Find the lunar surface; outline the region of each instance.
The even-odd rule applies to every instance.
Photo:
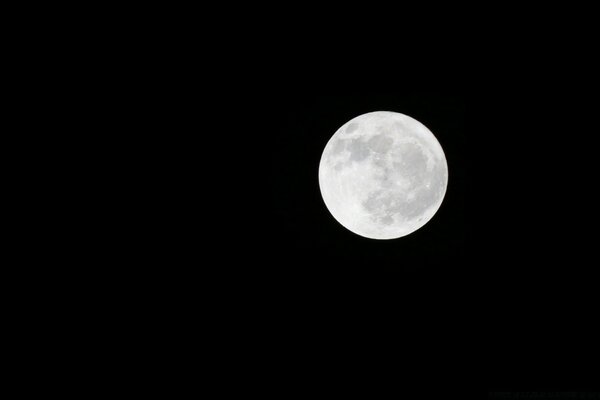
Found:
[[[431,131],[418,121],[401,113],[380,111],[361,115],[351,120],[338,129],[328,142],[323,152],[319,167],[319,185],[324,202],[335,219],[346,228],[361,236],[374,239],[392,239],[405,236],[424,226],[435,214],[443,201],[448,181],[448,169],[445,155],[441,146]]]

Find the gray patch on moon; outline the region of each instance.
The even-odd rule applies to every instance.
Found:
[[[332,147],[331,153],[332,155],[336,155],[340,153],[344,150],[345,150],[347,140],[339,139],[333,142]]]
[[[390,215],[383,217],[380,219],[380,223],[387,226],[391,225],[394,221],[394,220]]]
[[[345,132],[347,133],[351,133],[358,129],[359,125],[359,124],[355,122],[350,122],[346,127]]]
[[[367,198],[362,204],[366,211],[371,215],[371,219],[384,225],[390,223],[395,215],[406,221],[411,220],[423,214],[426,210],[437,202],[442,194],[446,177],[441,166],[437,164],[432,172],[428,170],[428,160],[420,145],[411,142],[399,145],[399,161],[391,161],[391,166],[387,164],[377,163],[382,173],[376,176],[381,188],[369,194]],[[394,141],[385,135],[378,135],[369,140],[370,147],[386,152]],[[401,190],[395,182],[398,179],[406,181],[410,184],[406,190]]]
[[[405,168],[409,168],[410,171],[417,170],[427,170],[427,159],[420,146],[411,143],[407,143],[403,148],[401,154],[402,154],[402,158],[401,162]]]
[[[446,176],[445,172],[441,166],[437,165],[433,171],[427,175],[424,181],[413,182],[414,189],[404,194],[401,202],[398,202],[396,206],[391,207],[389,211],[396,213],[408,220],[411,220],[423,214],[430,207],[438,203],[444,193],[445,187]]]
[[[378,191],[371,194],[363,204],[364,207],[371,216],[371,219],[381,222],[385,218],[399,217],[403,220],[410,220],[420,215],[432,205],[437,198],[434,193],[422,189],[418,189],[415,194],[414,201],[407,201],[407,193],[401,193],[394,191]]]
[[[394,129],[400,132],[406,133],[406,128],[403,122],[397,121],[393,124]]]
[[[427,157],[423,152],[421,147],[415,144],[410,143],[402,144],[402,148],[399,154],[399,160],[393,162],[393,169],[403,172],[401,173],[409,179],[413,187],[417,186],[425,181],[428,172]]]
[[[394,183],[392,175],[393,175],[389,170],[388,168],[383,168],[383,174],[381,178],[379,178],[380,180],[381,187],[388,188],[393,187]]]
[[[389,168],[387,167],[387,163],[384,159],[377,157],[375,157],[373,161],[373,165],[380,168],[384,170],[384,174],[386,174],[386,173]]]
[[[340,171],[344,168],[347,163],[345,162],[340,161],[334,164],[334,170],[336,171]]]
[[[381,225],[390,226],[394,221],[394,217],[399,214],[396,209],[399,205],[400,195],[394,191],[380,190],[376,190],[368,196],[366,200],[362,204],[365,209],[370,215],[371,220]]]
[[[408,220],[412,219],[421,215],[432,205],[434,204],[437,199],[435,192],[428,190],[424,188],[419,188],[414,191],[414,197],[409,201],[404,201],[394,210],[403,217]]]
[[[370,149],[377,153],[385,153],[389,152],[393,143],[393,139],[386,134],[380,134],[370,138],[367,143]]]
[[[370,152],[367,146],[364,145],[364,140],[358,139],[352,139],[348,144],[347,148],[350,152],[350,160],[355,161],[360,161],[365,160],[369,156]]]
[[[367,198],[363,203],[364,208],[371,214],[379,214],[383,213],[388,214],[389,209],[395,205],[396,205],[397,194],[395,192],[378,189],[369,194]]]

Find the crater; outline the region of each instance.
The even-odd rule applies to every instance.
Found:
[[[394,221],[394,220],[391,215],[387,215],[387,216],[380,218],[379,222],[382,224],[387,226],[391,225]]]
[[[400,132],[404,132],[406,131],[404,123],[402,122],[396,121],[398,122],[394,122],[393,126],[396,131]]]
[[[347,148],[350,152],[350,160],[355,161],[361,161],[367,158],[370,152],[364,141],[359,139],[352,139],[348,144]]]
[[[384,212],[389,215],[389,211],[393,209],[397,204],[397,195],[394,191],[384,190],[376,190],[368,196],[368,197],[363,203],[364,208],[371,213],[376,215]]]
[[[404,200],[391,209],[407,219],[415,218],[421,215],[432,205],[437,201],[438,197],[436,192],[422,188],[410,193],[410,201],[407,194]]]
[[[386,134],[379,134],[369,139],[367,143],[370,149],[378,153],[385,153],[389,152],[393,143],[393,139]]]
[[[331,154],[336,155],[342,152],[346,147],[346,140],[338,139],[332,143],[332,145]]]
[[[380,195],[384,192],[381,190],[377,190],[370,194],[367,198],[363,203],[364,208],[369,212],[374,212],[381,207],[381,200]]]
[[[393,166],[395,170],[402,171],[402,175],[409,177],[417,185],[418,185],[425,180],[428,174],[428,159],[419,146],[411,143],[402,144],[402,148],[398,154],[398,160],[393,162]]]
[[[339,161],[335,163],[333,167],[335,171],[340,171],[344,169],[348,164],[347,162]]]
[[[350,122],[346,127],[345,132],[347,133],[351,133],[357,130],[359,126],[359,124],[355,122]]]

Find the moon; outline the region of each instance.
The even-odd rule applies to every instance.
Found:
[[[440,207],[445,195],[448,181],[448,167],[443,149],[431,131],[418,121],[399,112],[376,111],[357,116],[339,128],[325,146],[319,165],[319,186],[326,207],[336,220],[347,229],[363,237],[374,239],[393,239],[405,236],[423,227],[434,215]]]

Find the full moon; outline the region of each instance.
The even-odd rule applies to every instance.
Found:
[[[439,208],[445,195],[448,181],[448,170],[446,158],[441,146],[431,131],[415,119],[397,112],[377,111],[357,116],[339,128],[327,143],[321,158],[319,168],[319,186],[325,205],[336,220],[347,229],[363,237],[374,239],[392,239],[405,236],[421,228],[432,218]]]

